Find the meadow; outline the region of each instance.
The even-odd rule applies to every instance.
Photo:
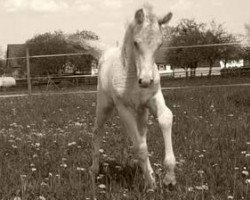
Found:
[[[101,153],[101,171],[97,179],[98,199],[122,199],[126,200],[143,199],[154,199],[158,200],[169,199],[175,200],[180,199],[214,199],[218,200],[233,199],[250,199],[250,91],[249,87],[217,88],[202,88],[179,90],[164,90],[164,96],[167,104],[174,113],[173,136],[173,144],[176,157],[178,162],[176,172],[178,184],[172,192],[162,187],[161,178],[164,171],[162,167],[163,153],[163,138],[156,121],[151,115],[148,124],[149,131],[148,136],[149,153],[152,165],[156,173],[158,188],[153,192],[146,192],[140,170],[137,166],[130,148],[131,144],[124,135],[120,125],[119,118],[116,113],[106,124]],[[63,200],[74,199],[90,199],[91,184],[88,169],[91,163],[91,134],[95,116],[96,94],[70,94],[66,95],[54,95],[8,98],[0,98],[0,200],[15,200],[38,199],[42,200],[57,199]]]

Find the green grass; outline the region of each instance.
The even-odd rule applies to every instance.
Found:
[[[162,187],[160,181],[164,148],[162,135],[154,118],[150,117],[148,141],[151,163],[157,174],[158,189],[152,193],[147,193],[143,187],[143,181],[137,168],[128,164],[131,160],[130,142],[124,139],[119,120],[115,112],[113,119],[108,121],[103,140],[103,151],[101,159],[103,176],[99,175],[97,185],[105,184],[106,189],[98,188],[98,199],[124,199],[128,200],[141,199],[217,199],[229,199],[232,195],[235,199],[250,198],[250,185],[245,182],[250,179],[248,174],[250,170],[250,87],[234,88],[193,89],[187,90],[165,91],[164,94],[167,104],[174,113],[173,138],[174,151],[178,162],[176,172],[178,184],[175,190],[171,192],[167,191]],[[0,123],[0,199],[12,199],[20,196],[22,200],[29,199],[88,199],[90,195],[90,178],[87,171],[91,163],[91,135],[95,114],[95,94],[81,95],[72,95],[22,97],[18,98],[0,99],[1,110]]]

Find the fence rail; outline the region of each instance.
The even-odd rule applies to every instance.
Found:
[[[11,60],[26,59],[26,78],[16,78],[17,86],[23,86],[27,87],[29,95],[32,93],[32,87],[35,86],[41,87],[40,86],[46,85],[46,90],[50,86],[60,87],[60,85],[68,84],[71,85],[79,85],[83,84],[88,85],[93,85],[97,84],[97,75],[60,75],[60,76],[56,74],[47,76],[32,76],[30,71],[31,66],[30,59],[35,58],[43,58],[54,57],[73,56],[77,56],[89,54],[87,52],[77,53],[64,53],[60,54],[40,55],[29,55],[29,51],[27,47],[26,51],[26,55],[21,57],[12,57],[4,59],[7,60]],[[230,46],[241,45],[241,43],[237,42],[231,43],[222,43],[204,44],[198,45],[176,46],[165,46],[161,49],[169,49],[169,50],[173,49],[194,48],[200,48],[220,46]],[[186,70],[174,70],[172,71],[164,71],[160,72],[163,80],[170,78],[181,78],[186,77]],[[196,70],[195,76],[207,76],[210,70],[201,68]],[[227,72],[223,72],[223,75],[221,70],[217,68],[213,68],[211,75],[215,76],[220,75],[227,76],[228,74]],[[249,68],[244,71],[244,75],[250,75]],[[238,71],[233,73],[236,76],[241,75]],[[188,74],[193,75],[189,70]]]

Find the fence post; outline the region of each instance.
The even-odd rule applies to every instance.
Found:
[[[27,77],[28,92],[29,95],[31,95],[31,84],[30,69],[30,59],[29,50],[30,49],[26,48],[26,63]]]

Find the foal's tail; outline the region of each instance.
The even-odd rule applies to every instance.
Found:
[[[105,44],[97,40],[88,40],[80,38],[76,38],[78,39],[70,39],[69,41],[73,46],[77,48],[81,51],[83,50],[90,54],[98,60],[102,55],[107,48],[108,50],[108,46]]]

